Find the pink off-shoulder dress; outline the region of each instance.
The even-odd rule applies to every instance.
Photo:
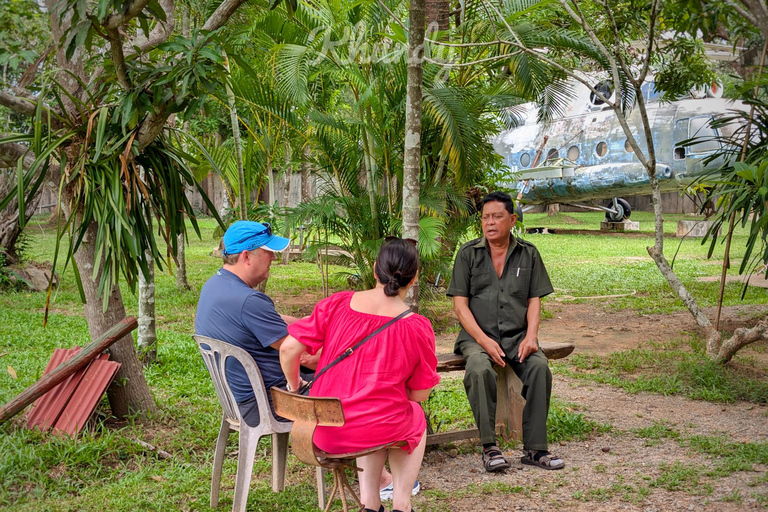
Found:
[[[330,369],[315,382],[309,396],[333,396],[341,399],[346,421],[342,427],[317,427],[313,440],[318,448],[329,453],[349,453],[392,442],[405,441],[404,449],[410,453],[419,443],[426,427],[424,414],[419,404],[408,399],[407,389],[417,390],[432,388],[441,380],[436,372],[435,337],[431,324],[425,317],[415,314],[398,320],[356,350],[354,354]],[[298,321],[288,326],[289,334],[306,346],[309,353],[314,354],[323,347],[317,369],[322,369],[342,353],[392,318],[355,311],[349,305],[354,292],[340,292],[318,303],[310,317]]]

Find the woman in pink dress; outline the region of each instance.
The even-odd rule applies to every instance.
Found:
[[[331,368],[314,382],[309,396],[333,396],[341,399],[346,421],[343,427],[317,427],[313,438],[317,448],[329,453],[349,453],[389,443],[404,442],[403,447],[396,447],[359,458],[361,499],[368,512],[383,512],[379,492],[380,475],[388,457],[394,481],[393,511],[409,512],[411,494],[424,454],[426,439],[426,421],[419,402],[427,399],[431,390],[440,380],[436,372],[435,338],[431,323],[423,316],[410,312],[367,341],[350,356]],[[289,391],[300,388],[299,359],[304,350],[313,355],[322,348],[318,368],[323,368],[349,348],[408,309],[403,300],[416,279],[419,263],[415,244],[410,240],[394,239],[384,243],[373,268],[378,283],[374,289],[360,292],[340,292],[318,303],[311,316],[289,325],[289,334],[280,348],[281,365],[286,376]]]

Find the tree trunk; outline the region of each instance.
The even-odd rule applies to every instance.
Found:
[[[376,200],[377,194],[375,178],[376,174],[376,162],[374,156],[374,143],[373,138],[363,125],[362,131],[363,141],[365,147],[364,156],[364,165],[366,173],[366,189],[368,194],[371,213],[371,222],[374,228],[373,236],[376,240],[381,236],[379,229],[380,223],[379,218],[379,214]]]
[[[736,330],[731,338],[722,343],[717,354],[717,360],[725,362],[730,361],[737,352],[746,345],[760,341],[768,341],[768,318],[764,318],[754,327],[750,329],[746,328],[740,328]]]
[[[7,151],[0,158],[0,198],[5,197],[12,192],[17,185],[17,175],[15,169],[19,158],[24,158],[22,166],[25,171],[34,163],[34,155],[26,152],[28,148],[20,144],[11,144],[2,146]],[[18,202],[14,199],[0,213],[0,249],[7,257],[6,263],[14,263],[18,261],[18,255],[16,251],[16,244],[21,232],[19,221]],[[32,199],[25,204],[25,220],[31,218],[41,201],[43,188],[41,187]]]
[[[311,154],[311,148],[308,143],[304,148],[303,153],[304,157],[301,166],[301,203],[311,200],[311,170],[309,161]]]
[[[244,172],[239,124],[235,100],[235,96],[229,84],[229,81],[225,81],[225,86],[230,112],[230,120],[235,148],[235,152],[238,174],[238,207],[240,220],[247,220],[248,216],[247,211],[247,202],[246,197]],[[231,79],[229,63],[225,52],[224,57],[224,66]]]
[[[0,252],[4,253],[6,258],[6,263],[10,264],[18,262],[19,256],[16,246],[18,239],[22,232],[19,223],[19,213],[17,200],[13,200],[3,211],[0,211]],[[42,187],[30,201],[25,204],[25,208],[26,218],[29,219],[35,211],[40,203],[42,196]],[[9,191],[2,191],[2,186],[0,183],[0,197],[5,197]]]
[[[425,0],[426,21],[431,31],[436,29],[444,33],[450,29],[449,17],[450,7],[448,0]]]
[[[289,208],[289,202],[291,181],[293,173],[292,162],[292,153],[290,144],[286,141],[284,144],[284,148],[285,168],[283,172],[283,187],[282,208]],[[281,264],[287,264],[290,259],[290,242],[289,245],[281,254]],[[283,231],[283,236],[290,238],[290,227],[286,221],[285,224],[285,228]]]
[[[176,282],[177,288],[181,291],[187,291],[191,289],[187,276],[185,248],[186,243],[184,234],[180,233],[177,237],[177,252],[176,256],[178,264],[176,275]]]
[[[142,365],[138,359],[132,336],[128,334],[109,348],[111,359],[122,364],[108,392],[108,397],[113,414],[119,418],[134,414],[142,416],[156,412],[157,408],[143,373]],[[95,223],[91,223],[74,258],[78,268],[86,300],[85,314],[91,338],[95,340],[126,317],[119,286],[115,286],[109,294],[106,310],[102,308],[102,300],[98,291],[98,283],[103,267],[97,276],[93,276],[96,248],[95,242],[97,227]],[[74,214],[70,209],[73,199],[66,188],[62,195],[62,206],[68,215]]]
[[[154,261],[148,250],[145,254],[148,260],[149,272],[148,279],[145,279],[143,272],[139,272],[139,288],[138,311],[139,310],[137,343],[142,363],[146,366],[156,363],[157,357],[157,345],[155,307],[155,284]]]
[[[419,188],[421,150],[422,102],[423,55],[425,32],[425,0],[411,0],[409,14],[409,36],[407,82],[407,96],[405,116],[405,141],[403,179],[403,227],[402,231],[403,237],[418,240],[419,230]],[[414,311],[418,311],[419,286],[417,281],[408,293],[407,303]]]
[[[268,190],[268,195],[269,197],[267,202],[270,206],[273,205],[276,199],[274,183],[274,178],[273,163],[272,158],[269,154],[267,157],[267,168]]]

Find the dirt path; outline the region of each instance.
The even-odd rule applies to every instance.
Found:
[[[761,510],[768,494],[768,481],[764,478],[767,466],[756,466],[753,472],[739,471],[716,477],[706,476],[707,472],[720,466],[720,461],[699,453],[671,438],[649,439],[641,437],[637,430],[664,423],[681,440],[695,435],[711,437],[726,435],[733,442],[768,442],[768,408],[744,403],[726,405],[688,400],[684,398],[642,394],[631,395],[608,386],[586,384],[564,377],[556,377],[554,394],[560,399],[580,405],[587,418],[613,427],[611,433],[583,442],[569,442],[552,448],[568,463],[564,470],[550,472],[522,466],[518,461],[519,451],[506,452],[515,462],[510,470],[500,475],[487,474],[482,469],[478,453],[459,454],[443,451],[428,452],[420,476],[427,500],[417,510],[441,510],[459,512],[478,510],[562,510],[590,512],[621,510],[649,512],[653,511],[702,510],[710,511]],[[662,472],[663,464],[676,464],[667,475]],[[680,479],[679,490],[666,490],[664,486],[674,488],[675,477]],[[435,499],[436,492],[440,495],[450,499]]]
[[[420,475],[425,491],[413,504],[417,510],[462,512],[480,510],[523,510],[595,512],[620,510],[650,512],[689,510],[720,511],[763,510],[768,508],[768,467],[755,465],[752,472],[723,469],[723,459],[709,456],[692,449],[686,440],[698,435],[712,440],[725,435],[730,442],[768,443],[768,407],[749,403],[721,404],[648,394],[630,394],[618,389],[556,375],[553,394],[563,401],[574,404],[588,419],[613,427],[609,433],[587,441],[563,443],[552,448],[568,463],[563,471],[545,471],[520,465],[518,451],[507,452],[515,463],[504,475],[490,475],[482,470],[479,454],[468,444],[452,451],[441,450],[428,452]],[[687,312],[664,315],[639,316],[634,314],[606,312],[590,304],[562,304],[542,326],[542,339],[575,342],[578,351],[604,355],[614,351],[634,348],[648,341],[662,341],[694,331],[695,327]],[[729,308],[725,311],[726,329],[734,329],[755,316],[755,306]],[[451,351],[455,333],[438,337],[438,352]],[[638,429],[659,428],[659,424],[667,427],[666,437],[649,438]],[[767,361],[764,352],[750,351],[751,356]]]

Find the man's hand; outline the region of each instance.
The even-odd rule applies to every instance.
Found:
[[[502,367],[506,366],[504,359],[505,354],[498,343],[494,340],[488,337],[483,338],[476,340],[481,346],[490,356],[494,362],[498,365]]]
[[[537,352],[538,348],[537,337],[530,337],[526,336],[521,342],[518,347],[518,358],[521,363],[531,354]]]

